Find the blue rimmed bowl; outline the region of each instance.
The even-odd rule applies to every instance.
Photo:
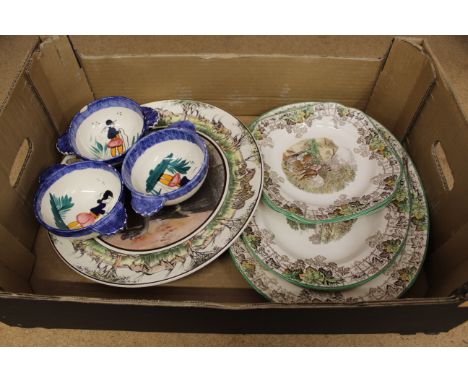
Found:
[[[156,213],[166,205],[173,205],[185,201],[197,192],[206,178],[208,169],[208,150],[202,138],[196,133],[194,125],[188,121],[182,121],[173,124],[162,130],[154,132],[138,141],[127,153],[122,166],[122,175],[125,186],[131,191],[132,198],[131,203],[133,209],[139,214],[145,216],[150,216]]]
[[[92,161],[82,161],[67,165],[62,164],[49,167],[41,176],[39,180],[39,187],[36,193],[34,203],[34,212],[39,223],[52,233],[59,236],[84,239],[102,235],[111,235],[125,227],[127,217],[123,203],[123,194],[124,190],[122,180],[119,173],[110,165],[105,163]]]
[[[160,115],[153,109],[141,106],[129,98],[118,96],[113,96],[95,100],[84,107],[74,116],[66,133],[58,139],[57,148],[62,154],[75,154],[84,159],[102,161],[113,164],[121,162],[125,154],[138,140],[149,126],[156,124]]]

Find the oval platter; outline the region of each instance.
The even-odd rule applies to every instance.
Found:
[[[271,111],[258,118],[250,127],[259,145],[265,166],[265,179],[263,199],[270,207],[288,217],[307,224],[325,223],[349,220],[367,214],[385,206],[392,200],[403,175],[402,165],[395,151],[387,145],[369,119],[363,112],[334,103],[316,103],[311,102],[285,106]]]
[[[220,164],[227,163],[226,184],[225,190],[216,190],[218,203],[203,212],[212,212],[199,221],[198,227],[164,243],[148,243],[137,250],[134,244],[124,243],[127,238],[102,239],[98,240],[73,241],[56,236],[50,235],[53,246],[61,258],[74,270],[85,277],[103,284],[121,287],[145,287],[163,284],[189,275],[205,266],[214,260],[226,250],[240,234],[249,221],[260,200],[263,181],[263,166],[258,147],[250,132],[234,117],[219,108],[200,102],[185,100],[156,101],[145,105],[158,111],[160,115],[159,126],[165,126],[181,120],[188,120],[195,124],[197,131],[203,134],[221,154]],[[137,230],[152,228],[142,226],[140,222]],[[173,213],[180,213],[177,209]]]

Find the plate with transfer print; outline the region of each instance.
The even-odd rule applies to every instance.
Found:
[[[226,112],[211,105],[194,101],[173,100],[155,102],[145,105],[158,111],[160,116],[159,125],[164,126],[182,120],[192,121],[198,132],[205,140],[210,154],[210,164],[207,180],[195,196],[177,206],[164,208],[162,212],[148,220],[130,214],[126,229],[116,235],[89,240],[67,240],[51,235],[53,245],[60,257],[73,269],[82,275],[103,284],[122,287],[144,287],[162,284],[184,277],[204,267],[224,252],[240,234],[250,219],[260,199],[263,179],[263,167],[258,147],[250,132],[237,119]]]
[[[256,256],[263,265],[288,281],[300,286],[320,290],[342,290],[358,286],[376,277],[392,264],[404,245],[409,225],[410,213],[410,202],[408,184],[405,176],[392,202],[375,213],[366,215],[356,219],[338,222],[317,224],[305,224],[294,221],[271,209],[264,203],[260,204],[251,222],[242,235],[243,240],[250,252]]]
[[[256,291],[272,302],[281,303],[351,302],[389,300],[397,298],[404,294],[413,284],[421,270],[427,249],[429,230],[429,219],[427,205],[423,190],[418,176],[413,164],[409,163],[409,176],[412,182],[411,187],[412,199],[411,218],[407,240],[401,253],[387,270],[370,281],[355,288],[339,291],[329,292],[300,287],[289,282],[265,268],[257,258],[253,256],[241,239],[237,240],[230,248],[231,257],[242,275]]]
[[[265,179],[263,199],[270,207],[283,214],[300,222],[311,224],[349,220],[367,214],[385,206],[393,199],[403,174],[401,162],[392,147],[388,146],[377,130],[363,112],[334,103],[311,103],[286,106],[270,111],[255,121],[250,127],[260,148],[265,166]]]
[[[222,205],[227,194],[229,182],[229,169],[227,160],[217,143],[202,133],[198,134],[203,137],[207,147],[209,156],[209,167],[206,180],[198,192],[187,200],[179,204],[165,207],[158,213],[146,218],[134,212],[130,205],[130,195],[127,194],[126,208],[128,216],[127,225],[124,230],[110,236],[99,237],[95,240],[109,249],[132,255],[137,255],[149,253],[154,253],[172,248],[194,236],[212,220]]]

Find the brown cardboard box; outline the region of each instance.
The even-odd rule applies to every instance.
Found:
[[[465,146],[468,141],[468,78],[460,71],[468,55],[467,38],[315,37],[63,37],[31,37],[0,37],[0,131],[2,146],[0,152],[1,176],[0,232],[2,247],[0,254],[0,319],[10,325],[67,328],[122,329],[150,331],[272,333],[430,332],[447,330],[468,319],[465,283],[468,279],[468,256],[466,252],[468,224],[468,205],[465,201],[468,189],[468,177],[465,170],[468,156]],[[430,206],[432,228],[427,262],[417,282],[404,298],[392,301],[352,304],[283,305],[267,303],[244,281],[226,254],[205,268],[188,277],[163,286],[133,290],[113,288],[94,283],[74,273],[55,255],[44,230],[39,228],[33,216],[31,204],[40,172],[58,160],[54,142],[76,111],[92,99],[109,95],[126,95],[141,103],[163,99],[192,98],[219,106],[247,123],[260,114],[279,105],[308,100],[335,101],[364,110],[391,130],[406,145],[421,175]],[[439,57],[454,56],[449,68],[440,66]]]

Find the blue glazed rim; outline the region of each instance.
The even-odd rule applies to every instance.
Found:
[[[68,237],[72,237],[85,236],[92,233],[100,233],[100,229],[115,218],[118,207],[123,208],[125,215],[124,222],[115,227],[115,232],[109,232],[105,234],[111,234],[116,232],[125,226],[126,222],[126,215],[123,205],[124,189],[122,179],[118,171],[109,164],[103,162],[93,161],[81,161],[67,165],[61,164],[52,166],[45,170],[40,179],[40,184],[35,196],[33,203],[34,213],[36,218],[41,225],[49,231],[59,236]],[[111,210],[94,224],[80,229],[67,230],[61,229],[48,225],[42,218],[40,210],[40,204],[46,192],[54,183],[65,175],[77,170],[84,170],[87,169],[97,169],[110,172],[118,178],[120,183],[120,192],[116,203]]]
[[[76,134],[81,125],[84,120],[94,113],[105,108],[116,107],[123,107],[134,111],[142,117],[142,124],[141,131],[137,140],[141,138],[150,125],[157,123],[159,119],[159,114],[156,110],[145,107],[141,106],[135,101],[127,97],[121,96],[109,96],[107,97],[100,98],[89,103],[78,112],[74,116],[66,132],[59,139],[56,146],[58,151],[64,154],[75,154],[86,160],[95,160],[101,162],[114,164],[120,162],[129,150],[131,147],[118,156],[105,160],[98,160],[82,155],[79,151],[76,145]],[[65,139],[67,142],[71,152],[64,147],[60,147],[60,139]],[[150,116],[146,114],[154,114]],[[149,117],[150,121],[146,121]]]
[[[137,143],[128,150],[123,163],[121,171],[124,184],[132,193],[141,198],[157,203],[164,199],[164,201],[177,199],[185,195],[190,192],[202,182],[207,174],[208,170],[208,161],[209,159],[208,150],[204,142],[198,135],[195,130],[195,126],[189,121],[181,121],[173,124],[162,130],[158,130],[137,141]],[[202,150],[204,158],[199,170],[195,176],[184,186],[176,190],[160,195],[149,195],[136,190],[131,181],[131,171],[139,157],[152,147],[160,143],[172,140],[183,140],[191,142],[195,144]]]

